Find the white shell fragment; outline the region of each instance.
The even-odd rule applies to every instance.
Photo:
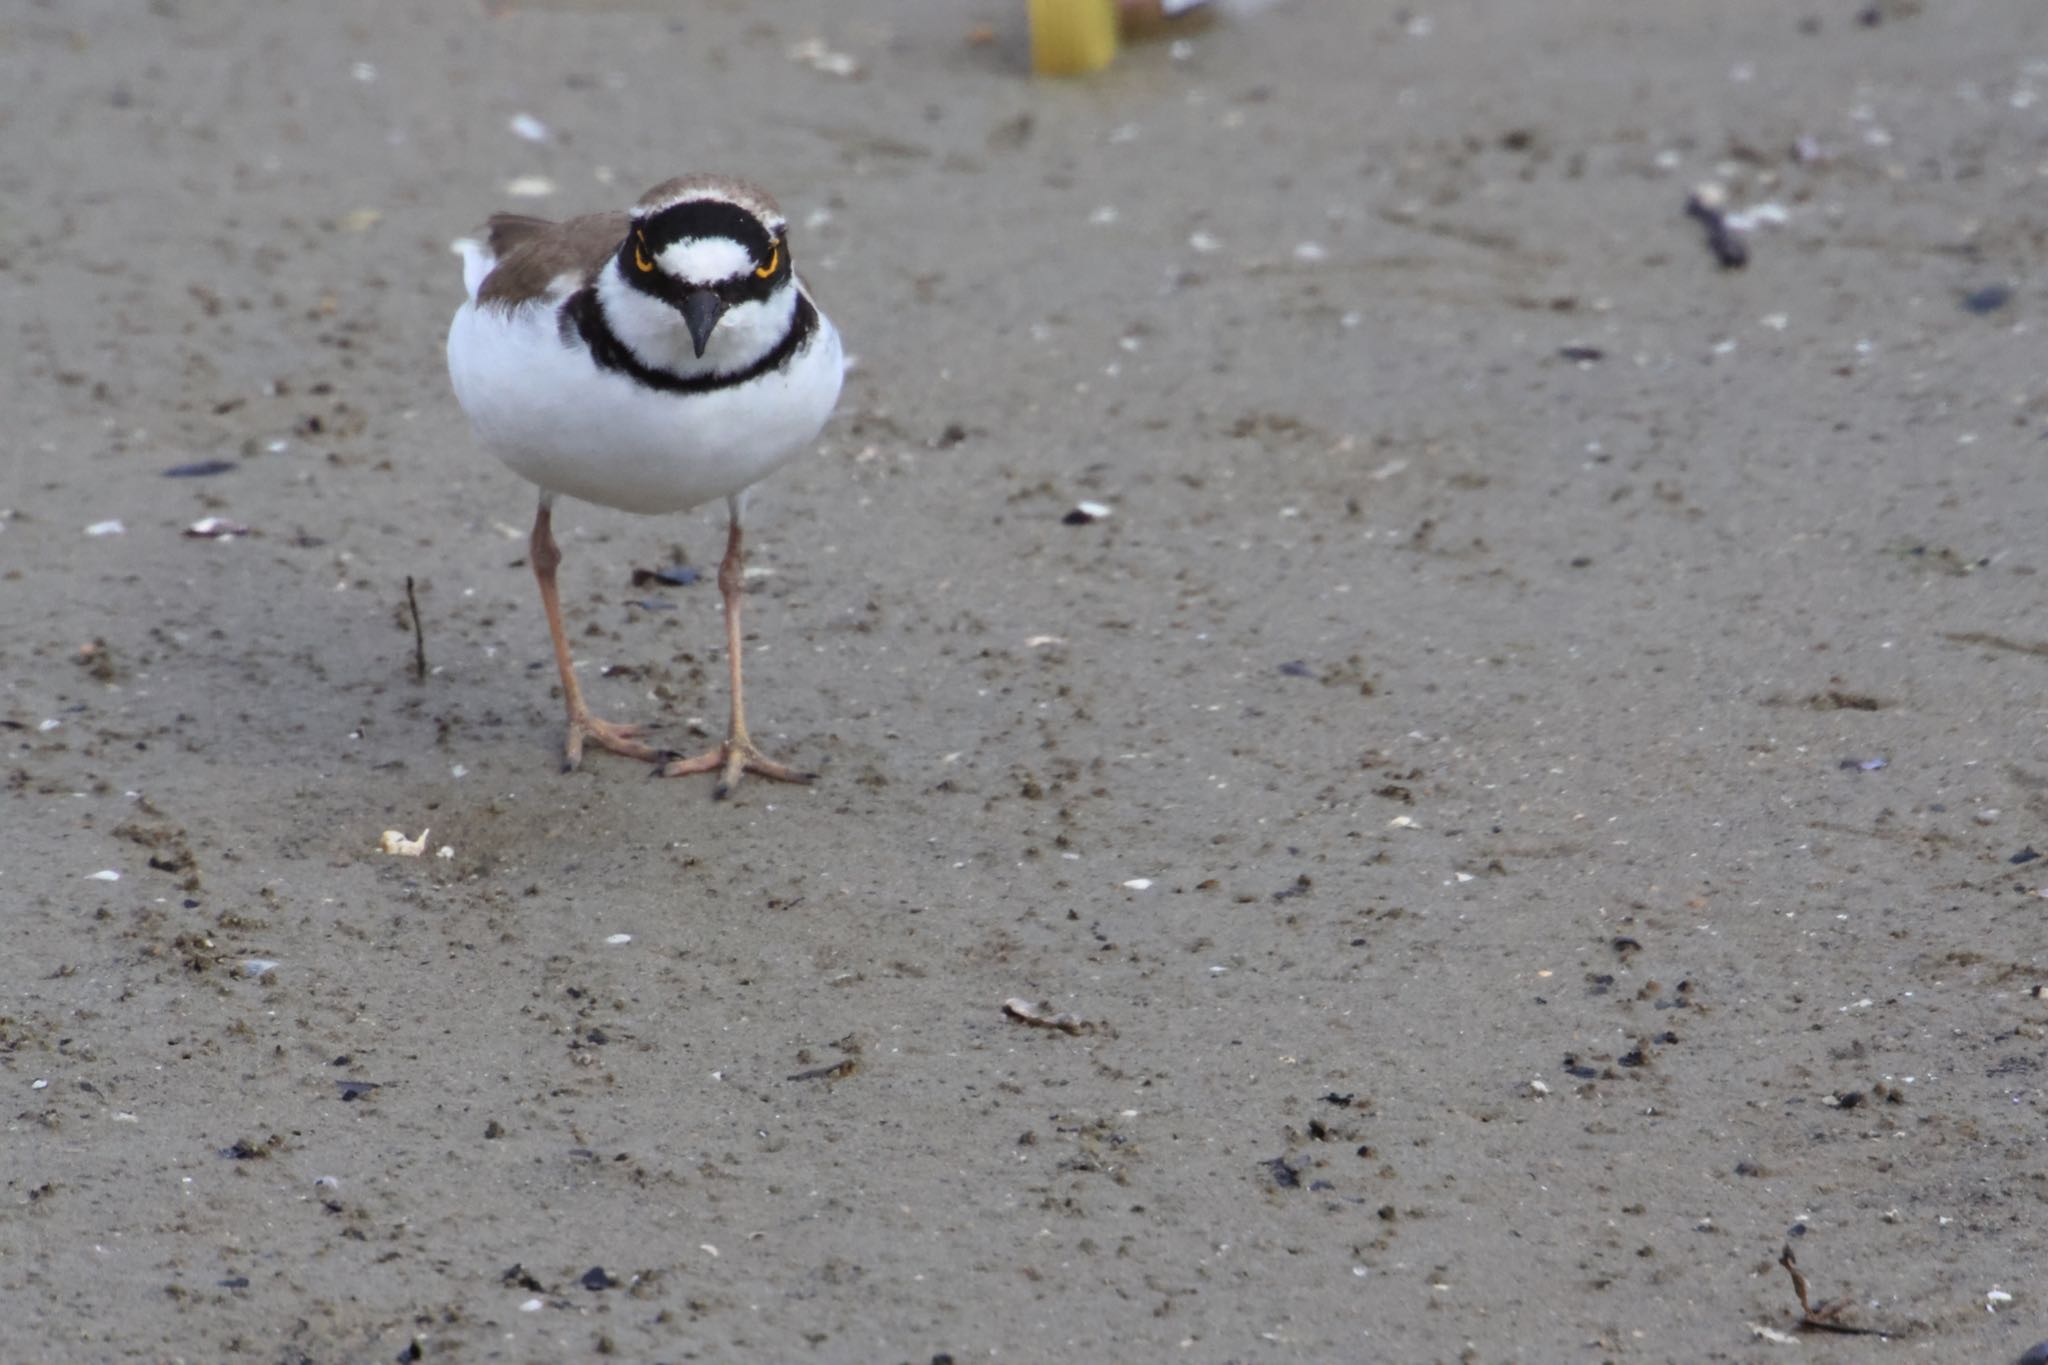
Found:
[[[88,875],[87,879],[105,882],[118,882],[121,878],[121,872],[111,869],[104,869]]]
[[[541,143],[549,141],[552,135],[551,131],[545,123],[531,114],[521,112],[512,116],[508,125],[510,130],[514,135],[530,142]]]
[[[125,525],[118,519],[110,519],[94,523],[87,526],[84,533],[88,536],[100,537],[125,534]]]
[[[217,516],[208,516],[192,523],[183,533],[190,538],[223,539],[246,535],[251,532],[248,526]]]
[[[632,942],[633,935],[626,933],[615,933],[608,936],[605,941],[609,945],[617,946]]]
[[[1728,226],[1738,232],[1749,232],[1763,226],[1782,226],[1790,221],[1790,211],[1782,204],[1775,201],[1768,201],[1737,211],[1728,212],[1725,217]]]
[[[401,830],[391,829],[384,831],[380,839],[381,851],[389,855],[417,857],[424,853],[430,830],[423,829],[422,834],[416,839],[408,839]]]
[[[841,78],[855,78],[861,74],[860,64],[851,54],[834,50],[828,47],[823,40],[814,37],[805,39],[793,45],[787,52],[790,61],[807,66],[820,73]]]
[[[1120,884],[1126,889],[1141,891],[1149,889],[1153,884],[1152,878],[1138,877],[1126,880]]]
[[[532,198],[545,197],[554,194],[557,188],[555,182],[546,176],[530,175],[515,178],[506,184],[505,193],[513,197]]]
[[[261,958],[251,958],[243,961],[241,965],[244,975],[254,978],[259,978],[268,972],[272,971],[280,965],[277,960]]]

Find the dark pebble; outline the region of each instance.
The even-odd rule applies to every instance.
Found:
[[[582,1287],[595,1292],[615,1287],[619,1282],[600,1266],[592,1266],[581,1278]]]
[[[2023,1353],[2014,1365],[2048,1365],[2048,1339],[2036,1344]]]
[[[1560,348],[1559,355],[1564,359],[1575,362],[1597,362],[1604,359],[1605,353],[1602,348],[1591,346],[1573,345]]]
[[[693,567],[684,564],[655,569],[633,569],[631,577],[632,586],[642,587],[652,582],[673,586],[686,586],[696,583],[702,576],[701,572]]]
[[[1286,676],[1293,677],[1312,677],[1312,670],[1306,662],[1301,660],[1294,660],[1279,664],[1279,672]]]
[[[2041,858],[2040,853],[2028,846],[2009,858],[2010,865],[2022,865]]]
[[[352,1102],[380,1088],[379,1083],[363,1081],[336,1081],[341,1099],[345,1102]]]
[[[1276,1185],[1287,1189],[1298,1188],[1301,1184],[1299,1171],[1287,1163],[1286,1158],[1273,1158],[1265,1163]]]
[[[2010,302],[2013,296],[2013,289],[1999,283],[1969,291],[1962,296],[1961,304],[1964,309],[1972,314],[1983,315],[1997,311]]]
[[[213,476],[231,471],[237,467],[235,462],[217,459],[213,459],[174,466],[163,471],[163,476],[170,478],[192,478]]]

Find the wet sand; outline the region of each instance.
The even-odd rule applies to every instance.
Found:
[[[0,717],[4,730],[0,1354],[14,1360],[1627,1361],[2008,1361],[2048,1334],[2042,1063],[2048,969],[2042,540],[2048,413],[2039,325],[2048,134],[2048,10],[2024,0],[1848,2],[1297,4],[1068,84],[1021,79],[1021,6],[949,3],[345,5],[91,1],[0,19],[0,280],[10,427],[0,442]],[[805,272],[857,360],[825,438],[753,497],[748,709],[764,748],[823,774],[810,789],[661,781],[610,755],[558,772],[561,713],[524,542],[533,494],[471,442],[440,360],[461,277],[447,243],[495,208],[582,213],[691,168],[742,171],[782,198]],[[716,560],[717,511],[649,521],[565,502],[556,512],[570,625],[594,707],[691,749],[719,732],[726,704],[715,586],[633,585],[633,570]],[[1754,217],[1746,267],[1721,269],[1685,200],[1705,180]],[[1839,1319],[1891,1340],[1800,1330],[1784,1247]],[[1072,1033],[1005,1015],[1008,999],[1080,1018]],[[381,854],[384,830],[430,831],[423,858]],[[429,673],[416,680],[411,579]]]

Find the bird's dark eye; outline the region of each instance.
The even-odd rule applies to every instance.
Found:
[[[772,244],[770,259],[766,265],[758,268],[754,271],[755,277],[766,280],[773,277],[779,268],[780,262],[781,241],[779,239]]]

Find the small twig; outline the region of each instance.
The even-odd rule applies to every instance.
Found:
[[[405,581],[408,602],[415,638],[415,680],[423,682],[428,674],[424,646],[423,627],[415,593],[414,578],[408,574]]]
[[[1734,269],[1744,266],[1748,258],[1748,249],[1739,232],[1729,223],[1718,194],[1710,192],[1704,187],[1688,197],[1686,212],[1705,226],[1709,250],[1723,269]]]
[[[1965,632],[1943,632],[1943,638],[1955,643],[2007,650],[2038,656],[2048,656],[2048,643],[2026,642],[1987,632],[1969,631]]]
[[[1797,1268],[1795,1256],[1788,1244],[1783,1247],[1778,1263],[1786,1269],[1791,1279],[1794,1291],[1803,1315],[1810,1316],[1812,1312],[1809,1299],[1809,1286],[1803,1274]]]
[[[1794,1291],[1802,1311],[1799,1327],[1850,1335],[1866,1335],[1886,1337],[1897,1335],[1880,1329],[1856,1327],[1839,1321],[1840,1315],[1853,1304],[1847,1296],[1814,1304],[1810,1301],[1808,1282],[1798,1268],[1793,1251],[1788,1243],[1782,1248],[1779,1264],[1785,1268],[1791,1279]]]

